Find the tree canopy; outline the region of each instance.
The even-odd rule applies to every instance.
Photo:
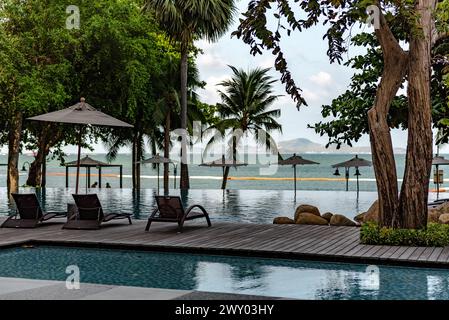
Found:
[[[300,32],[319,24],[326,26],[324,39],[328,41],[327,54],[331,63],[341,63],[348,49],[348,39],[352,39],[357,43],[368,46],[368,56],[351,58],[347,63],[362,71],[352,77],[351,90],[334,100],[332,106],[323,107],[323,115],[337,117],[328,123],[318,123],[315,127],[318,133],[330,135],[330,142],[343,143],[358,139],[363,132],[369,131],[372,155],[379,200],[379,220],[381,225],[390,227],[423,228],[427,225],[427,205],[430,173],[432,164],[432,111],[443,118],[436,125],[444,128],[447,91],[447,67],[435,67],[432,60],[435,56],[435,51],[449,37],[448,0],[385,1],[347,0],[298,1],[278,0],[251,0],[238,28],[233,34],[251,46],[250,52],[256,55],[266,49],[276,55],[275,67],[282,74],[281,79],[298,108],[306,103],[288,68],[281,46],[281,38],[295,30]],[[399,196],[397,174],[390,129],[400,126],[408,128],[406,166]],[[366,23],[368,17],[375,20],[374,34],[372,38],[362,35],[354,37],[353,28]],[[273,28],[267,24],[267,17],[271,13],[279,23]],[[404,97],[397,96],[398,90],[407,83],[406,105]],[[368,15],[367,8],[370,4],[376,8]],[[448,57],[444,53],[442,61],[445,65]]]
[[[352,57],[344,64],[355,70],[348,89],[344,93],[332,100],[331,104],[322,106],[321,115],[328,120],[309,125],[321,136],[325,135],[329,137],[329,144],[334,144],[339,148],[343,143],[352,146],[352,142],[357,142],[363,135],[369,132],[367,113],[374,103],[375,96],[384,65],[380,46],[375,36],[368,33],[360,33],[353,37],[351,43],[355,46],[366,48],[366,53]],[[445,40],[437,44],[433,50],[431,87],[432,93],[432,111],[434,127],[441,131],[439,142],[447,142],[449,134],[449,84],[447,80],[449,72],[449,41]],[[390,128],[407,129],[407,123],[408,117],[407,113],[408,107],[407,97],[403,93],[398,95],[393,99],[389,113],[388,121]]]
[[[150,151],[160,137],[162,120],[155,116],[165,92],[160,87],[173,74],[168,66],[180,64],[180,50],[176,43],[171,42],[165,31],[160,29],[152,11],[142,14],[143,0],[101,0],[97,1],[83,0],[78,2],[81,24],[79,29],[66,29],[67,10],[67,3],[61,0],[30,0],[26,2],[15,0],[5,0],[0,9],[0,102],[5,112],[0,116],[6,120],[12,119],[12,115],[20,113],[23,118],[61,109],[77,103],[83,95],[91,105],[99,110],[133,124],[135,129],[125,130],[115,130],[108,128],[92,128],[84,132],[83,147],[88,147],[88,142],[109,139],[111,134],[116,136],[118,142],[123,136],[133,143],[133,153],[137,145],[141,146],[138,157],[142,157],[144,150],[144,141],[150,141]],[[25,121],[23,133],[21,137],[22,145],[31,150],[39,150],[34,164],[39,167],[51,150],[62,158],[61,146],[75,143],[77,130],[73,126],[51,125]],[[15,128],[21,133],[22,129],[10,121],[5,121],[0,128],[0,139],[3,132],[10,132]]]

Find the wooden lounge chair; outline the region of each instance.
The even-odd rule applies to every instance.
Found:
[[[53,218],[64,217],[68,214],[65,212],[44,212],[42,209],[37,197],[35,193],[27,194],[22,194],[12,193],[12,196],[16,204],[16,214],[9,217],[1,226],[3,228],[34,228],[43,222],[49,220]]]
[[[131,214],[119,213],[104,214],[102,206],[96,194],[73,194],[78,213],[69,218],[69,219],[62,229],[94,230],[100,228],[102,223],[120,219],[127,219],[130,225],[132,223],[131,218]]]
[[[152,221],[163,222],[174,222],[178,223],[178,228],[179,232],[181,232],[185,221],[200,218],[206,218],[207,223],[210,228],[211,224],[210,219],[207,211],[203,207],[199,205],[195,205],[191,206],[185,211],[180,197],[176,196],[156,196],[157,207],[148,219],[148,222],[146,226],[145,231],[149,231]],[[197,208],[202,212],[192,211],[195,208]]]

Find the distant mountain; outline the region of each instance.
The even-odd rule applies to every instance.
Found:
[[[344,153],[371,154],[371,149],[369,146],[351,147],[345,145],[338,149],[332,145],[327,148],[323,145],[314,142],[308,139],[302,138],[298,138],[292,140],[282,141],[278,143],[278,147],[281,153]],[[395,154],[405,154],[406,149],[402,148],[395,148],[394,151]]]

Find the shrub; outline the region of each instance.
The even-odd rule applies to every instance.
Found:
[[[363,224],[361,228],[360,239],[362,244],[378,245],[407,246],[435,246],[440,247],[449,245],[449,225],[433,223],[429,223],[426,229],[396,229],[384,227],[379,227],[375,222],[368,222],[370,223]]]

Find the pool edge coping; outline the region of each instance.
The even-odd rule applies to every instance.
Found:
[[[279,251],[235,249],[231,248],[220,248],[192,247],[168,245],[160,245],[138,244],[115,243],[66,240],[68,241],[54,240],[45,240],[27,239],[0,245],[0,250],[4,249],[21,247],[27,245],[39,245],[59,247],[70,247],[127,250],[155,252],[206,254],[225,256],[252,257],[312,261],[333,263],[337,262],[342,263],[352,263],[361,264],[410,267],[444,269],[449,269],[449,262],[443,262],[416,260],[401,260],[385,258],[368,258],[356,256],[332,255],[327,255],[323,254]]]

